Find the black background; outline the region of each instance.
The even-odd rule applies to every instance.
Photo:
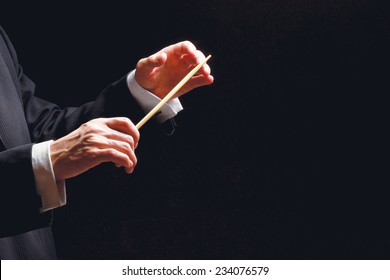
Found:
[[[178,129],[173,137],[152,138],[152,124],[141,129],[141,143],[137,151],[139,162],[135,174],[128,176],[108,163],[68,181],[68,205],[55,211],[54,230],[59,257],[65,259],[388,259],[390,250],[388,157],[387,152],[389,73],[389,2],[384,0],[271,0],[246,0],[236,1],[201,0],[197,1],[179,1],[143,2],[136,5],[110,2],[85,6],[63,2],[48,5],[18,4],[0,9],[1,22],[14,44],[25,73],[37,83],[36,95],[50,100],[62,106],[77,105],[93,99],[99,91],[131,70],[139,59],[151,54],[165,46],[183,40],[190,40],[207,55],[213,54],[210,63],[216,82],[211,86],[195,90],[181,99],[185,110],[177,117]]]

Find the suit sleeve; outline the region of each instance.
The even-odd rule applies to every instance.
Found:
[[[133,122],[137,122],[143,116],[143,112],[129,91],[126,79],[127,75],[103,89],[95,100],[78,107],[61,108],[55,104],[44,100],[35,96],[35,84],[24,74],[21,66],[19,65],[15,49],[10,41],[4,31],[0,28],[1,34],[5,41],[13,64],[10,70],[14,80],[24,107],[25,116],[28,126],[32,142],[40,142],[45,140],[58,138],[68,133],[77,128],[83,123],[91,119],[99,117],[104,117],[125,116],[130,118]],[[77,86],[73,91],[77,92]]]
[[[79,127],[83,123],[93,118],[101,117],[126,116],[136,122],[142,117],[143,113],[127,88],[126,77],[120,79],[107,87],[99,94],[95,100],[78,107],[61,108],[57,105],[39,98],[35,96],[35,85],[24,73],[17,60],[16,53],[6,35],[0,27],[1,34],[8,48],[3,51],[12,58],[10,70],[13,80],[22,103],[26,121],[32,142],[36,143],[51,139],[56,139]],[[38,211],[41,206],[41,200],[36,191],[32,166],[32,143],[7,149],[0,138],[0,171],[2,178],[0,185],[0,237],[17,234],[50,225],[52,220],[52,210],[42,214]]]
[[[32,143],[22,146],[0,152],[0,169],[2,177],[0,192],[0,237],[17,234],[38,228],[47,226],[51,224],[52,215],[51,211],[40,215],[39,210],[41,206],[41,198],[37,195],[34,183],[34,177],[32,169],[31,156]]]
[[[25,109],[25,114],[31,137],[33,142],[39,142],[51,139],[56,139],[76,129],[82,124],[94,118],[103,117],[123,116],[128,117],[135,123],[142,117],[143,113],[141,109],[131,95],[127,87],[126,80],[126,76],[120,79],[103,90],[94,101],[85,104],[79,107],[69,107],[61,109],[57,105],[34,96],[34,83],[27,77],[22,74],[21,81],[23,101]]]

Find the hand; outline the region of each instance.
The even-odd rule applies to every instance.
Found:
[[[200,51],[189,41],[184,41],[167,47],[152,55],[146,58],[140,59],[136,66],[135,79],[140,85],[147,90],[153,93],[161,99],[165,97],[174,86],[193,68],[203,60],[205,59],[204,54]],[[209,65],[205,64],[196,75],[193,76],[179,91],[175,97],[178,97],[198,87],[211,84],[214,79],[210,74],[211,72]]]
[[[50,147],[52,163],[56,179],[59,181],[76,176],[98,165],[103,162],[113,162],[118,167],[123,166],[128,174],[132,173],[137,162],[134,151],[137,146],[140,136],[138,131],[132,122],[126,118],[121,117],[117,118],[102,118],[92,120],[82,125],[77,129],[69,134],[53,142]]]

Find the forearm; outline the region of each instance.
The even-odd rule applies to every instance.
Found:
[[[30,93],[27,92],[24,97],[24,105],[26,109],[25,113],[33,142],[40,142],[53,139],[57,139],[67,134],[76,129],[82,124],[92,119],[100,117],[105,117],[124,116],[128,117],[135,122],[143,116],[143,111],[129,92],[126,81],[126,77],[123,78],[106,87],[98,96],[94,101],[86,103],[78,107],[69,107],[62,109],[59,106],[36,97]]]

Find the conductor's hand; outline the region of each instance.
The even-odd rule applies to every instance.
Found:
[[[138,83],[144,88],[153,93],[160,98],[164,98],[171,89],[194,67],[205,59],[205,55],[200,51],[189,41],[185,41],[168,46],[151,56],[139,60],[136,67],[135,78]],[[193,76],[178,92],[175,97],[178,97],[198,87],[211,84],[214,80],[209,65],[205,64],[196,75]]]
[[[69,134],[53,142],[50,147],[52,164],[56,179],[59,181],[76,176],[104,162],[112,162],[118,167],[123,166],[128,174],[132,173],[137,162],[134,151],[137,146],[140,135],[137,129],[129,119],[122,117],[117,118],[102,118],[92,120],[82,125],[77,129]]]

